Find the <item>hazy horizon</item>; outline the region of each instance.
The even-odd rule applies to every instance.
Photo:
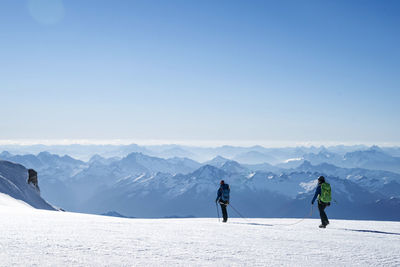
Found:
[[[32,146],[36,145],[53,146],[86,145],[106,145],[123,146],[132,145],[147,146],[170,145],[202,147],[210,147],[231,146],[244,147],[261,146],[267,148],[303,147],[308,147],[315,146],[313,147],[347,146],[368,146],[391,147],[399,147],[400,143],[376,142],[337,142],[333,141],[329,142],[316,142],[318,141],[310,142],[280,141],[257,141],[235,140],[143,140],[121,139],[97,140],[99,139],[48,139],[50,140],[20,139],[10,140],[0,139],[0,146],[16,145],[17,146]]]

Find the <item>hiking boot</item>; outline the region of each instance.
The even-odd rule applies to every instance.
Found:
[[[320,226],[319,224],[319,228],[326,228],[326,225],[321,224]]]

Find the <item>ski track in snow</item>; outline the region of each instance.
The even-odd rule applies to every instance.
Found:
[[[130,219],[64,212],[38,210],[20,205],[0,206],[0,266],[115,266],[246,266],[400,266],[400,222],[392,222],[332,220],[327,229],[318,229],[319,219],[307,219],[296,225],[283,226],[297,221],[297,219],[230,219],[227,224],[219,223],[216,218],[193,219]]]

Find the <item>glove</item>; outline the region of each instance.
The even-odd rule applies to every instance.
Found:
[[[314,205],[314,201],[312,201],[311,204]]]

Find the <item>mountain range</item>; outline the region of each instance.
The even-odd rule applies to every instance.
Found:
[[[38,171],[42,196],[49,202],[66,210],[102,214],[112,211],[131,217],[206,216],[215,216],[213,207],[219,180],[223,179],[231,185],[232,195],[231,204],[247,216],[252,217],[301,217],[308,212],[318,176],[323,174],[332,185],[334,201],[329,209],[331,214],[339,218],[393,220],[400,220],[399,210],[400,206],[400,174],[386,169],[394,168],[397,158],[388,154],[377,147],[372,147],[365,150],[349,151],[341,155],[323,148],[317,153],[307,153],[297,156],[298,150],[292,149],[287,157],[299,156],[299,158],[289,158],[275,165],[267,163],[245,164],[220,156],[201,163],[188,158],[175,157],[166,159],[147,155],[140,152],[133,152],[124,157],[105,157],[95,154],[88,161],[77,160],[67,155],[61,156],[47,152],[36,154],[16,155],[6,152],[0,154],[1,159],[19,163],[29,168],[33,168]],[[280,158],[284,153],[280,151],[275,158]],[[391,160],[384,164],[386,158]]]

